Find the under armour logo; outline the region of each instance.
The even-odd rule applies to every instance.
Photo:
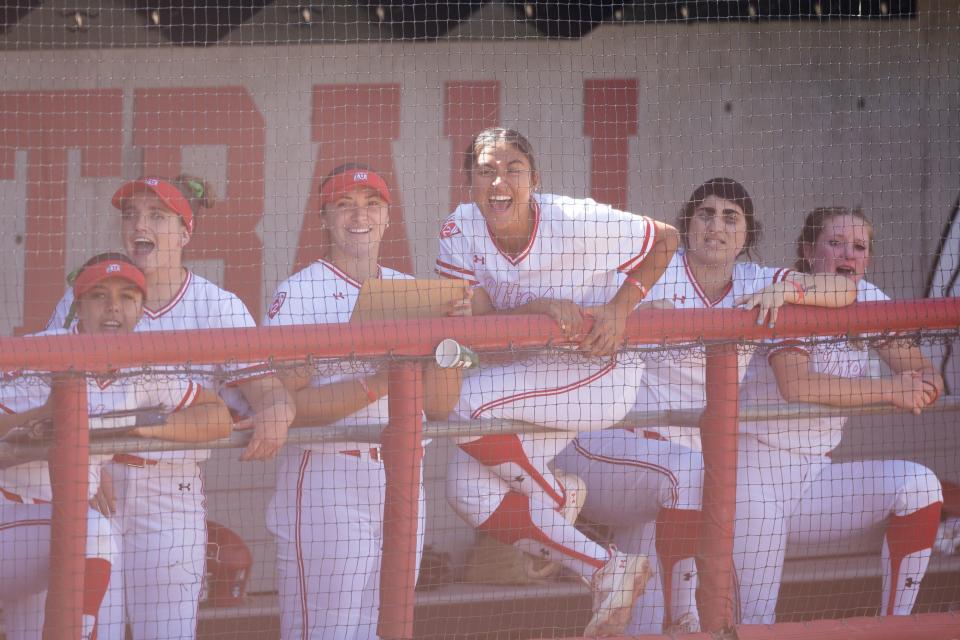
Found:
[[[473,262],[476,264],[485,264],[485,258],[484,256],[474,255],[473,258]]]
[[[683,580],[688,582],[693,580],[692,579],[696,576],[696,572],[685,572],[682,576]]]
[[[551,551],[544,547],[541,547],[539,551],[540,555],[545,558],[547,558],[551,557]]]
[[[191,489],[191,483],[179,483],[178,488],[181,491],[190,491]]]
[[[526,478],[522,475],[519,475],[514,477],[514,482],[519,483],[520,483],[524,482]]]
[[[911,577],[909,577],[905,580],[904,584],[906,588],[912,588],[915,586],[919,587],[921,580],[915,580]]]
[[[345,294],[342,292],[335,292],[331,294],[331,297],[335,299],[345,299]]]
[[[686,299],[686,295],[673,294],[672,298],[674,302],[676,302],[685,303]]]

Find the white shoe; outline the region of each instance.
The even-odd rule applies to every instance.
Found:
[[[574,474],[559,471],[555,471],[554,476],[559,483],[563,485],[565,493],[565,501],[560,510],[565,520],[574,525],[586,501],[587,489],[586,483],[578,476]]]
[[[687,611],[689,612],[683,614],[664,631],[665,634],[672,635],[700,632],[700,622],[696,613]]]
[[[644,592],[647,581],[651,578],[652,573],[647,557],[642,555],[628,555],[613,549],[611,557],[605,565],[595,573],[591,581],[591,588],[593,592],[593,616],[584,630],[584,636],[599,636],[616,635],[622,633],[629,622],[633,606],[637,598]]]

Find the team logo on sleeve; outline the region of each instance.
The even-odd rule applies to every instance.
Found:
[[[461,234],[461,231],[455,222],[451,220],[446,222],[442,227],[440,233],[440,238],[449,238],[456,235]]]
[[[277,294],[270,307],[268,311],[268,315],[270,319],[274,319],[279,312],[285,301],[287,293],[282,291]]]

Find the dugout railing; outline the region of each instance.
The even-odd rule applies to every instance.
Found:
[[[384,548],[381,576],[382,589],[379,634],[383,638],[413,638],[415,540],[420,461],[423,455],[422,384],[419,364],[443,338],[453,338],[480,351],[544,347],[563,341],[559,328],[545,316],[512,316],[246,329],[156,332],[116,336],[88,335],[0,338],[0,370],[50,371],[56,375],[53,389],[54,441],[49,453],[54,499],[50,565],[59,568],[51,576],[44,633],[45,638],[78,638],[81,621],[87,477],[83,461],[89,454],[85,375],[147,364],[221,363],[258,361],[287,362],[305,358],[367,357],[389,359],[389,422],[381,438],[387,485],[384,512]],[[783,309],[775,330],[756,323],[756,313],[739,310],[645,310],[634,313],[628,322],[627,335],[632,344],[702,343],[707,358],[706,406],[699,419],[705,472],[699,556],[701,622],[706,633],[733,630],[732,563],[738,409],[737,342],[814,335],[883,334],[957,329],[960,324],[960,299],[930,299],[859,304],[842,309]],[[758,626],[740,625],[733,631],[738,638],[786,638],[815,635],[822,638],[956,638],[960,632],[960,613],[944,613],[895,618],[865,618]]]

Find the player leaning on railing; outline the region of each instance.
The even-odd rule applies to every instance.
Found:
[[[829,453],[840,443],[845,417],[809,417],[742,424],[738,468],[734,559],[739,581],[740,619],[746,623],[773,623],[787,544],[814,546],[829,554],[830,547],[868,532],[882,530],[882,598],[879,609],[883,615],[906,615],[912,612],[929,559],[939,523],[942,495],[940,484],[933,472],[921,465],[903,460],[865,460],[832,464]],[[757,353],[748,368],[740,393],[744,403],[783,401],[819,403],[843,408],[885,404],[918,413],[938,399],[944,381],[915,344],[894,338],[884,341],[837,337],[834,341],[792,340],[775,344],[769,353]],[[815,209],[807,217],[797,243],[799,272],[841,275],[856,284],[857,302],[889,300],[882,291],[864,279],[872,255],[873,227],[861,210],[835,207]],[[890,368],[892,375],[871,377],[869,351],[871,347]]]
[[[43,603],[49,572],[51,493],[47,461],[33,461],[0,470],[0,596],[5,616],[5,631],[9,639],[41,638],[43,630]],[[220,438],[230,433],[230,415],[225,405],[215,393],[182,376],[118,372],[87,378],[88,405],[92,413],[90,429],[114,432],[121,430],[132,436],[194,442]],[[142,314],[146,288],[144,273],[121,254],[108,253],[94,257],[82,267],[73,283],[76,323],[69,329],[51,329],[39,335],[74,333],[92,334],[132,332]],[[108,585],[112,566],[120,560],[111,523],[93,508],[89,509],[83,602],[83,636],[123,640],[123,628],[104,624],[97,630],[98,611]],[[33,373],[6,376],[0,389],[0,417],[0,437],[16,437],[19,429],[31,424],[24,437],[43,437],[43,425],[51,419],[49,378]],[[109,457],[92,456],[88,467],[91,496],[98,488],[101,466]],[[121,603],[103,603],[101,618],[110,616],[112,607],[121,608]],[[170,563],[170,548],[154,559],[161,563]]]
[[[125,611],[135,638],[192,638],[196,633],[197,609],[206,551],[206,509],[200,462],[210,456],[208,450],[148,452],[137,456],[119,455],[106,465],[99,498],[116,506],[111,521],[121,540],[122,573],[114,571],[108,600],[123,596],[124,606],[113,607],[111,611]],[[120,211],[119,226],[122,243],[133,262],[143,270],[148,285],[143,314],[136,331],[246,327],[257,326],[244,305],[237,297],[183,267],[183,253],[197,225],[199,210],[214,206],[213,192],[208,184],[185,174],[172,180],[150,177],[126,183],[113,195],[112,205]],[[295,409],[281,382],[270,376],[243,377],[242,372],[231,371],[243,398],[229,396],[228,402],[248,416],[245,422],[254,429],[253,437],[240,459],[263,459],[273,457],[283,444]],[[69,309],[72,298],[70,290],[58,306],[48,326],[70,326]],[[177,562],[160,562],[159,555],[175,547],[180,555]],[[210,375],[197,374],[205,384],[209,384],[219,369],[207,366]]]
[[[698,428],[654,427],[635,431],[613,430],[581,435],[556,458],[557,467],[580,476],[588,486],[584,514],[592,520],[612,526],[613,539],[621,550],[646,554],[656,561],[657,578],[638,602],[627,633],[660,633],[663,628],[697,632],[699,623],[695,597],[697,578],[695,560],[700,516],[703,469]],[[762,232],[751,196],[740,183],[728,178],[714,178],[695,188],[676,220],[682,244],[647,297],[647,304],[663,308],[759,308],[757,321],[774,323],[779,309],[785,303],[840,307],[853,301],[854,286],[842,276],[806,275],[783,268],[770,268],[742,258],[752,256]],[[705,370],[702,352],[693,349],[686,353],[650,353],[634,407],[638,411],[697,409],[705,404]]]
[[[620,421],[632,406],[639,378],[636,368],[621,366],[613,355],[623,341],[627,316],[663,272],[677,246],[677,234],[671,226],[595,202],[539,193],[540,177],[530,143],[517,131],[495,128],[481,131],[471,143],[464,161],[474,202],[461,204],[442,226],[436,270],[442,276],[465,280],[474,286],[473,314],[546,314],[555,320],[574,349],[558,357],[545,352],[501,365],[487,366],[465,379],[455,414],[462,419],[513,419],[564,430],[556,434],[493,435],[462,440],[448,467],[447,498],[460,516],[483,533],[542,558],[559,562],[588,581],[594,593],[593,615],[585,631],[588,635],[616,633],[623,628],[635,597],[642,592],[650,574],[646,558],[609,549],[590,540],[572,525],[579,508],[578,479],[552,473],[547,465],[578,431],[601,430]]]
[[[282,639],[304,638],[354,640],[377,637],[386,478],[379,447],[366,442],[338,442],[285,446],[277,466],[276,491],[267,510],[267,525],[277,538],[277,567]],[[389,221],[390,193],[383,178],[366,165],[351,163],[335,168],[320,186],[323,225],[330,242],[325,256],[281,283],[263,322],[268,326],[339,323],[349,322],[363,283],[369,279],[409,279],[413,276],[379,265],[381,242]],[[297,425],[383,424],[388,423],[387,370],[369,364],[344,362],[338,365],[326,361],[316,370],[305,365],[283,377],[297,404]],[[441,369],[432,363],[424,366],[424,406],[427,418],[446,419],[459,394],[460,369]],[[422,550],[425,507],[421,485],[417,550]],[[467,315],[470,311],[468,298],[451,305],[449,315]]]

